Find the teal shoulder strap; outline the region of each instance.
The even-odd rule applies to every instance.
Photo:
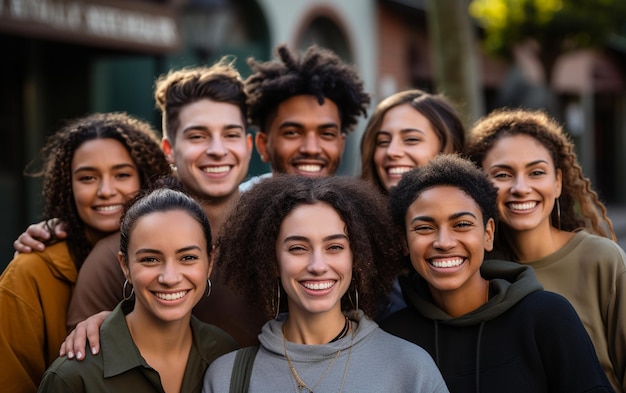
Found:
[[[234,361],[230,384],[230,393],[244,393],[248,392],[254,361],[259,348],[257,344],[256,346],[245,347],[237,351]]]

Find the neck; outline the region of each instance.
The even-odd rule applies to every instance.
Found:
[[[288,341],[300,344],[313,345],[318,345],[325,344],[333,340],[345,328],[346,319],[339,307],[330,312],[322,314],[317,314],[304,316],[290,313],[283,326],[283,333]]]
[[[442,291],[429,287],[436,305],[450,316],[455,318],[466,314],[477,309],[487,302],[489,294],[489,281],[482,278],[477,271],[478,277],[473,280],[465,284],[463,288],[453,291]]]
[[[512,248],[520,263],[533,261],[549,255],[555,252],[564,246],[574,235],[573,233],[560,230],[550,225],[543,227],[525,231],[515,231],[507,228],[507,237]]]
[[[168,356],[173,353],[188,353],[192,340],[192,336],[190,324],[190,314],[180,320],[169,322],[158,320],[153,317],[149,317],[140,312],[134,310],[125,317],[132,339],[142,355],[146,358],[154,356]]]
[[[224,198],[220,198],[201,200],[202,207],[208,219],[212,231],[213,241],[215,241],[219,235],[222,227],[228,215],[237,203],[239,199],[239,192],[237,191]]]

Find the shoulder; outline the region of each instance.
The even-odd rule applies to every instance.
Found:
[[[212,392],[220,392],[227,391],[229,386],[235,358],[238,351],[233,351],[219,357],[212,362],[206,372],[204,378],[203,387],[203,391]]]
[[[218,327],[199,321],[196,317],[192,316],[191,324],[194,337],[194,340],[202,354],[207,357],[207,361],[210,363],[215,359],[222,355],[235,350],[238,346],[234,338]]]
[[[20,286],[27,282],[34,282],[51,275],[51,269],[56,270],[57,266],[62,268],[69,264],[73,265],[65,242],[60,242],[46,248],[43,252],[19,253],[8,265],[0,277],[0,286],[4,287],[11,286]]]
[[[565,323],[569,323],[574,320],[579,320],[577,313],[569,301],[561,295],[550,291],[540,290],[531,293],[520,300],[513,308],[527,317],[532,316],[531,320],[543,322],[553,325],[561,325]]]
[[[430,361],[430,356],[424,349],[417,345],[399,337],[391,334],[378,327],[371,335],[371,337],[367,344],[378,356],[383,357],[387,355],[397,359],[402,359],[413,362]]]
[[[82,361],[70,360],[65,357],[59,357],[52,363],[43,376],[40,386],[40,391],[82,391],[85,385],[93,386],[98,381],[103,381],[103,372],[101,355],[92,355],[88,352],[87,355]],[[55,386],[64,387],[60,390],[54,388]]]

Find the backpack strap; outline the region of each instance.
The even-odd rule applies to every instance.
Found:
[[[256,346],[245,347],[237,351],[233,366],[230,383],[230,393],[244,393],[248,392],[254,361],[259,348],[257,344]]]

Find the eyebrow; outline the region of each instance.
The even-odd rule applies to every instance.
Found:
[[[141,249],[136,250],[135,255],[145,253],[154,254],[158,254],[162,255],[164,253],[160,250],[147,248],[141,248]],[[176,254],[177,254],[193,250],[201,251],[200,247],[196,245],[189,245],[191,246],[184,247],[177,250],[176,249]]]
[[[117,164],[113,166],[112,165],[112,169],[116,170],[128,168],[135,169],[135,165],[130,163],[120,163],[122,164]],[[95,167],[87,166],[83,166],[76,168],[73,173],[77,173],[83,171],[98,171],[99,169]]]
[[[531,167],[536,165],[539,164],[544,164],[549,165],[548,161],[541,159],[539,159],[531,162],[525,165],[525,168]],[[512,166],[505,164],[496,164],[491,166],[491,168],[499,168],[512,169]]]
[[[304,236],[292,235],[294,236],[289,236],[284,239],[284,243],[288,242],[289,241],[301,241],[310,242],[308,238]],[[326,241],[342,239],[349,240],[348,236],[344,234],[336,234],[334,235],[330,235],[323,238],[323,241]]]
[[[207,132],[211,130],[207,127],[202,125],[191,125],[189,126],[184,128],[182,131],[183,134],[190,131],[195,131],[198,130]],[[235,128],[243,130],[244,129],[243,125],[239,124],[231,123],[233,124],[228,124],[224,125],[223,129],[233,129]]]
[[[304,125],[301,123],[293,121],[285,121],[279,125],[279,128],[293,127],[298,128],[304,128]],[[316,128],[339,128],[339,124],[332,122],[318,125]]]
[[[416,132],[420,133],[424,135],[427,134],[423,130],[415,128],[404,128],[400,130],[401,135],[402,134],[406,134],[412,132]],[[391,132],[389,131],[384,130],[379,130],[376,135],[381,134],[391,135]]]
[[[452,220],[465,216],[470,216],[476,219],[477,219],[477,216],[471,212],[467,211],[461,211],[463,212],[458,212],[453,214],[448,217],[448,220]],[[412,224],[416,221],[434,222],[435,221],[433,217],[427,216],[417,216],[413,218],[412,218],[410,222],[410,224]]]

